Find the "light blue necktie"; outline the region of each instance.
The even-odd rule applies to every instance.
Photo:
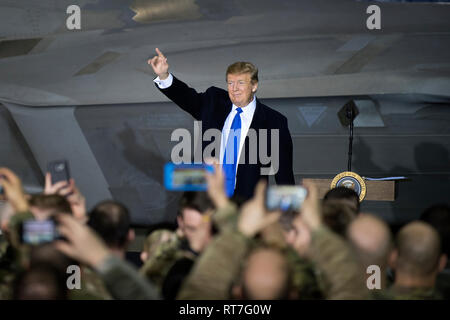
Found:
[[[236,108],[236,114],[231,125],[231,129],[227,139],[227,143],[225,148],[223,162],[223,168],[225,175],[225,181],[227,196],[230,197],[233,195],[235,187],[236,168],[237,166],[240,141],[241,122],[240,113],[243,113],[241,108]]]

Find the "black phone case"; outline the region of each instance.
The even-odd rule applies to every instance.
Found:
[[[53,161],[48,163],[48,169],[47,167],[48,172],[50,172],[52,179],[52,184],[54,184],[60,181],[68,181],[70,180],[70,176],[69,165],[67,160],[56,160],[58,161]]]

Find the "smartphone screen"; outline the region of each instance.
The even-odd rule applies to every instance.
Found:
[[[70,181],[69,165],[67,160],[56,160],[58,161],[53,161],[48,163],[48,169],[47,167],[48,172],[50,172],[52,179],[52,184],[54,184],[60,181]]]
[[[267,190],[266,197],[266,206],[269,211],[281,209],[280,210],[284,211],[291,210],[296,210],[300,209],[302,204],[306,197],[307,191],[304,187],[292,185],[279,185],[275,186],[269,186]]]
[[[212,166],[203,164],[181,164],[177,165],[172,163],[167,163],[164,170],[165,189],[173,191],[206,191],[207,189],[206,175],[208,171],[211,172],[214,170]]]
[[[35,245],[54,241],[58,235],[55,224],[53,220],[46,220],[42,221],[34,220],[28,220],[23,222],[22,235],[22,239],[23,243]]]

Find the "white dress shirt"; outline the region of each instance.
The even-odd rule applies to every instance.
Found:
[[[236,166],[236,174],[243,145],[253,118],[254,113],[256,108],[256,97],[254,96],[252,101],[246,106],[241,108],[243,112],[240,114],[241,120],[241,129],[239,151],[237,160],[238,162]],[[236,114],[236,110],[238,107],[233,104],[231,112],[228,115],[223,126],[222,130],[220,148],[220,156],[219,160],[222,165],[225,148],[229,132],[231,128],[232,122]],[[165,89],[171,86],[173,81],[173,77],[170,72],[168,78],[162,80],[158,77],[153,80],[155,81],[160,89]]]

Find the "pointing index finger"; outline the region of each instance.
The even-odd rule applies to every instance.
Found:
[[[164,58],[165,58],[165,57],[161,51],[160,52],[159,48],[156,48],[156,51],[159,57]]]

